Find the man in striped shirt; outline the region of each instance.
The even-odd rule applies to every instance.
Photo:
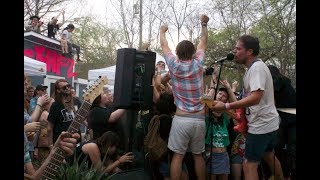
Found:
[[[209,18],[205,15],[201,15],[200,19],[202,27],[200,41],[196,49],[192,42],[185,40],[179,42],[176,48],[176,52],[177,56],[173,55],[168,45],[165,34],[168,29],[167,25],[162,25],[160,29],[160,44],[169,70],[172,83],[172,88],[175,102],[177,109],[172,122],[172,125],[169,137],[168,148],[174,152],[171,163],[170,170],[170,175],[172,180],[176,180],[180,179],[182,167],[182,163],[185,153],[190,151],[193,155],[195,164],[195,171],[198,179],[205,180],[205,163],[202,154],[205,150],[205,146],[204,142],[205,136],[205,114],[204,105],[200,103],[200,98],[203,94],[203,67],[205,54],[204,54],[207,44],[208,37],[207,24]]]

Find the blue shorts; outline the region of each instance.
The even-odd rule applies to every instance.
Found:
[[[164,177],[170,177],[170,170],[167,162],[160,162],[159,171],[162,175]],[[184,172],[188,172],[187,167],[185,163],[182,164],[182,169]]]
[[[263,134],[254,134],[248,133],[246,137],[245,148],[245,159],[246,159],[251,162],[260,162],[261,159],[265,152],[272,152],[277,142],[276,143],[277,137],[277,131],[274,131],[269,133]]]
[[[220,153],[212,153],[212,157],[214,157],[211,160],[212,165],[211,170],[210,172],[210,160],[208,160],[206,164],[207,170],[208,173],[211,174],[230,174],[230,165],[228,152],[224,152]],[[210,155],[209,156],[210,158]]]
[[[244,159],[244,157],[242,157],[238,154],[236,154],[230,157],[231,161],[231,164],[242,164]]]

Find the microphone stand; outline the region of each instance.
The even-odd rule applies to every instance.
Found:
[[[209,160],[210,166],[209,173],[210,171],[209,175],[210,175],[209,179],[211,180],[211,176],[212,162],[212,155],[213,155],[212,151],[213,145],[212,146],[213,139],[213,135],[212,130],[214,118],[212,115],[212,111],[209,107],[209,123],[207,133],[209,129],[211,129],[210,140],[210,155]],[[224,61],[219,61],[220,65],[219,72],[217,80],[217,84],[215,88],[215,92],[213,101],[214,100],[216,100],[217,92],[220,80],[220,77],[223,64]]]

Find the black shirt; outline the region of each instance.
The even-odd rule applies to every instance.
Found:
[[[296,92],[292,85],[291,84],[291,80],[284,76],[279,76],[281,77],[273,77],[274,90],[275,104],[277,108],[296,108]],[[281,121],[280,126],[287,126],[294,125],[296,122],[296,115],[278,111]]]
[[[48,121],[53,124],[53,143],[55,143],[55,142],[61,133],[63,131],[67,131],[72,121],[75,117],[76,112],[72,112],[70,113],[67,111],[62,103],[55,101],[50,108],[48,117]],[[81,105],[80,101],[76,101],[74,98],[74,105],[76,110],[80,109]]]
[[[48,29],[48,37],[53,38],[55,38],[55,36],[57,32],[59,29],[59,25],[57,24],[55,25],[48,23],[47,27]]]
[[[120,126],[121,126],[120,122],[116,122],[112,123],[108,122],[109,119],[112,112],[113,112],[116,110],[112,107],[107,107],[105,108],[97,106],[95,107],[94,107],[90,110],[88,122],[88,128],[92,129],[93,133],[93,139],[96,139],[101,136],[104,132],[111,131],[112,131],[120,135],[122,134]]]

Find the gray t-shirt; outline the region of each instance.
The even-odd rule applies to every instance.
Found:
[[[271,74],[268,68],[264,62],[260,60],[253,63],[251,67],[247,71],[243,78],[244,86],[244,97],[248,96],[252,91],[263,90],[263,95],[259,103],[259,104],[254,105],[246,108],[246,116],[248,120],[248,132],[254,134],[263,134],[275,131],[279,128],[279,115],[277,111],[275,106],[274,97],[273,82]]]

